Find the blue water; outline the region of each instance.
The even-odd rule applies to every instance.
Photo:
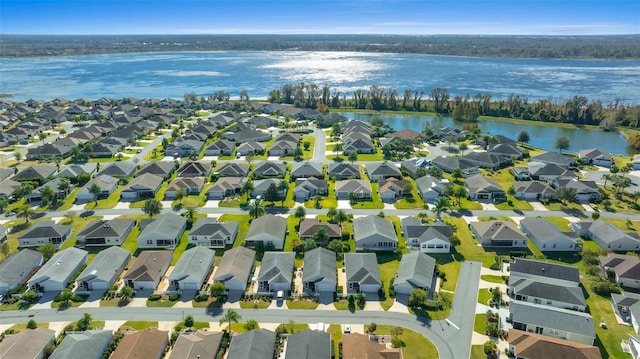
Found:
[[[583,149],[598,148],[613,154],[620,154],[624,155],[636,152],[629,145],[623,135],[617,132],[607,132],[595,130],[589,130],[578,128],[565,128],[546,126],[525,125],[496,121],[477,121],[482,131],[495,135],[503,135],[509,138],[516,139],[521,130],[526,130],[530,136],[529,144],[547,150],[554,150],[553,145],[558,136],[566,136],[570,142],[570,149],[566,152],[577,152]],[[461,128],[465,123],[446,117],[440,117],[405,115],[371,114],[352,113],[342,113],[345,117],[369,122],[375,118],[379,118],[396,130],[409,129],[420,131],[424,130],[427,122],[432,129],[446,127]]]
[[[247,90],[253,98],[266,98],[269,91],[286,83],[306,83],[327,84],[347,94],[358,88],[366,88],[372,85],[396,88],[401,95],[405,89],[422,89],[426,95],[435,87],[447,87],[452,94],[492,92],[494,98],[505,97],[510,93],[525,95],[532,99],[549,98],[560,100],[578,95],[601,100],[606,103],[619,99],[625,102],[640,102],[640,61],[539,60],[535,59],[492,59],[400,54],[325,52],[173,52],[169,53],[146,53],[0,59],[0,93],[10,93],[17,99],[87,98],[114,97],[181,98],[187,91],[206,96],[221,88],[236,97],[241,90]]]

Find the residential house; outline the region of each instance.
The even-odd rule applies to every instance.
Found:
[[[510,169],[509,167],[509,172],[513,175],[515,180],[520,181],[530,181],[531,179],[531,174],[527,168],[525,167],[511,167]]]
[[[549,251],[574,251],[579,252],[582,248],[582,243],[574,232],[566,232],[560,231],[556,225],[541,218],[528,218],[520,221],[520,228],[527,234],[540,250],[544,252]]]
[[[509,317],[514,329],[521,330],[526,332],[530,330],[535,333],[561,339],[573,341],[589,345],[593,345],[596,337],[594,320],[592,316],[586,313],[572,310],[562,309],[544,305],[539,305],[521,301],[511,301],[509,308]]]
[[[355,293],[362,292],[366,294],[377,294],[381,288],[382,284],[376,256],[374,253],[345,253],[344,256],[345,262],[345,266],[347,293]]]
[[[343,147],[343,153],[347,155],[353,152],[360,154],[372,154],[376,152],[376,148],[374,144],[369,135],[360,133],[350,133],[342,135]]]
[[[264,197],[265,193],[270,186],[273,185],[277,188],[280,183],[287,180],[282,179],[270,178],[265,179],[257,180],[253,182],[254,188],[251,194],[251,198],[258,198],[258,196]],[[288,190],[288,189],[279,190],[278,193],[279,198],[285,198]],[[287,184],[288,186],[288,181]]]
[[[120,151],[123,146],[109,143],[102,142],[98,142],[91,145],[91,150],[88,154],[89,157],[94,158],[109,158],[114,156]]]
[[[323,179],[309,178],[298,178],[295,183],[294,192],[294,197],[296,202],[303,202],[312,198],[318,195],[328,195],[328,185],[327,181]]]
[[[633,328],[635,335],[640,331],[640,294],[629,292],[624,292],[621,294],[615,293],[611,293],[611,304],[616,316]]]
[[[177,338],[170,355],[168,359],[182,359],[215,358],[219,350],[222,343],[223,336],[223,332],[216,332],[200,330],[192,333],[181,333]],[[238,336],[233,336],[234,341]]]
[[[54,178],[53,180],[46,182],[42,185],[36,188],[30,193],[25,196],[25,201],[30,203],[42,201],[42,191],[46,188],[53,190],[56,199],[61,200],[69,196],[73,189],[70,185],[70,188],[65,190],[60,190],[58,189],[63,178]]]
[[[136,177],[147,173],[155,175],[161,177],[165,180],[169,178],[176,169],[176,163],[173,161],[152,161],[145,164],[136,174]]]
[[[274,127],[278,126],[279,122],[278,119],[270,117],[264,116],[255,116],[248,119],[244,120],[245,123],[248,123],[253,125],[257,127],[261,127],[265,128]]]
[[[27,284],[30,289],[39,292],[58,292],[67,287],[69,281],[80,267],[87,261],[88,256],[88,252],[74,247],[70,247],[54,254],[52,258],[48,261],[28,280]]]
[[[247,177],[223,177],[219,178],[215,184],[208,188],[206,192],[208,200],[220,200],[224,198],[240,194],[243,186],[247,181]]]
[[[64,166],[62,170],[60,170],[56,177],[61,178],[76,178],[83,174],[88,174],[92,176],[96,171],[96,167],[97,167],[95,163],[87,163],[85,164],[71,164]]]
[[[231,130],[224,133],[223,136],[224,138],[232,141],[241,143],[246,142],[265,142],[271,140],[271,135],[268,133],[248,127],[247,127],[238,131],[232,128]],[[241,127],[238,124],[237,127]]]
[[[305,218],[300,222],[299,229],[299,236],[301,240],[313,239],[315,235],[321,228],[325,230],[328,238],[328,243],[332,240],[338,239],[342,239],[342,230],[340,224],[334,224],[321,222],[317,219],[313,218]],[[320,245],[324,245],[327,243],[317,243]]]
[[[393,224],[389,221],[376,215],[368,215],[368,216],[357,218],[353,220],[353,225],[354,237],[357,250],[395,250],[398,242],[395,230]]]
[[[586,164],[597,166],[607,167],[611,167],[614,163],[613,159],[609,153],[598,149],[585,149],[578,152],[578,157],[581,163]]]
[[[487,153],[491,154],[510,159],[521,159],[523,156],[523,152],[519,149],[515,143],[501,143],[487,147]]]
[[[517,226],[516,224],[508,220],[491,220],[493,221],[477,222],[472,222],[468,225],[473,234],[480,242],[485,247],[498,247],[502,248],[506,247],[511,248],[527,248],[528,238]]]
[[[505,198],[506,194],[504,190],[494,181],[480,174],[478,174],[465,178],[464,182],[471,199],[480,200],[493,200]]]
[[[36,182],[40,185],[47,181],[56,174],[57,170],[56,166],[50,165],[34,165],[26,167],[19,171],[16,175],[12,177],[13,180],[19,182]]]
[[[101,290],[106,291],[114,284],[129,262],[131,258],[129,251],[117,246],[113,246],[99,252],[91,262],[80,274],[76,280],[78,287],[78,291],[84,291],[88,292]]]
[[[135,200],[154,197],[162,185],[163,182],[163,178],[149,173],[146,173],[136,177],[132,181],[127,184],[121,192],[121,199],[126,200]]]
[[[629,340],[625,342],[626,341],[622,341],[621,345],[625,348],[628,347],[629,349],[630,355],[631,355],[633,359],[639,359],[640,357],[640,339],[639,337],[635,335],[629,334]]]
[[[533,162],[527,162],[527,171],[529,172],[531,179],[552,183],[559,178],[572,178],[575,176],[574,172],[567,169],[566,167],[555,164],[550,164],[539,162]]]
[[[13,193],[21,187],[21,183],[10,179],[5,179],[1,181],[0,182],[0,196],[4,197],[4,198],[8,199],[12,197]]]
[[[266,292],[275,293],[282,290],[285,294],[289,292],[292,284],[295,258],[295,253],[291,252],[265,252],[261,263],[260,270],[257,277],[258,287],[257,291],[262,293]]]
[[[43,254],[37,251],[29,249],[23,249],[7,257],[0,264],[0,296],[4,296],[10,291],[25,281],[43,262]]]
[[[370,181],[377,181],[389,178],[394,177],[398,179],[402,179],[402,175],[399,168],[394,165],[387,162],[382,162],[380,163],[369,163],[365,164],[365,171],[368,176]]]
[[[400,348],[388,348],[386,344],[371,341],[368,334],[350,333],[342,336],[342,350],[343,358],[358,359],[403,359],[404,357]]]
[[[579,270],[575,267],[532,260],[521,258],[514,258],[509,267],[510,277],[510,281],[516,282],[520,279],[529,279],[554,284],[559,286],[572,287],[580,287],[580,275]]]
[[[8,236],[9,230],[6,226],[0,225],[0,244],[1,244],[8,241]]]
[[[223,282],[228,291],[233,291],[244,292],[251,278],[254,267],[254,262],[256,253],[251,249],[245,247],[239,246],[224,252],[221,260],[217,267],[213,277],[213,282]]]
[[[212,168],[212,164],[202,161],[186,161],[181,165],[177,171],[177,177],[207,177],[211,174]]]
[[[350,163],[342,162],[331,162],[328,167],[328,177],[331,179],[337,180],[356,179],[360,179],[361,175],[360,171],[358,166]]]
[[[623,287],[627,287],[636,289],[640,289],[640,257],[633,255],[626,255],[613,253],[609,253],[605,256],[599,257],[601,267],[604,273],[610,278],[614,279],[617,284]]]
[[[544,305],[564,309],[574,310],[583,312],[586,311],[586,303],[582,288],[578,286],[565,286],[557,284],[552,278],[543,277],[536,279],[518,278],[514,280],[510,279],[509,284],[508,293],[512,300]]]
[[[512,162],[510,157],[505,157],[487,152],[471,152],[466,155],[461,157],[468,161],[480,168],[483,168],[497,170],[505,167],[511,164]]]
[[[572,157],[555,152],[545,152],[535,156],[531,158],[531,162],[541,162],[549,164],[555,164],[563,167],[567,167],[575,165],[575,161]]]
[[[336,292],[337,280],[336,253],[330,250],[320,247],[308,251],[304,253],[304,269],[302,278],[303,288],[304,292],[315,294],[316,293],[333,296]]]
[[[203,188],[205,183],[205,179],[200,177],[190,177],[182,178],[178,177],[169,183],[169,184],[165,190],[165,199],[176,199],[176,193],[180,190],[184,191],[184,195],[199,195]]]
[[[221,164],[214,173],[214,176],[219,178],[222,177],[247,177],[249,171],[249,167],[247,164],[230,162],[226,162]]]
[[[323,163],[307,162],[295,162],[292,167],[291,174],[291,178],[313,178],[322,179],[324,178],[323,167]]]
[[[236,154],[243,156],[261,154],[265,152],[266,148],[266,144],[258,142],[253,141],[249,141],[240,144],[236,150]]]
[[[460,169],[464,177],[467,177],[479,174],[479,169],[476,163],[462,157],[452,156],[439,156],[432,160],[432,164],[436,166],[446,173],[451,173],[457,169]]]
[[[215,141],[208,147],[205,149],[204,156],[230,156],[233,152],[235,148],[235,143],[229,140],[221,139],[222,140]]]
[[[291,335],[287,338],[286,349],[284,359],[330,359],[332,356],[332,351],[331,338],[330,334],[322,331],[312,330],[307,330]]]
[[[112,194],[117,189],[119,181],[118,179],[109,175],[103,175],[99,175],[85,184],[76,194],[76,201],[79,203],[92,201],[96,200],[96,195],[90,192],[91,187],[95,184],[99,186],[100,190],[100,195],[99,193],[98,198],[105,198]]]
[[[59,248],[63,242],[67,240],[72,231],[72,227],[68,225],[59,225],[52,221],[43,221],[35,223],[30,227],[23,234],[18,237],[18,245],[20,248],[31,247],[37,247],[47,243],[51,243],[57,248]]]
[[[184,217],[171,213],[165,213],[152,220],[145,227],[141,222],[141,232],[137,238],[138,248],[159,248],[157,247],[173,248],[178,245],[187,225],[187,221]]]
[[[132,161],[120,161],[118,162],[113,162],[106,165],[102,170],[97,173],[97,175],[109,175],[121,179],[127,179],[131,177],[134,173],[138,166]]]
[[[611,223],[599,219],[595,221],[586,221],[571,223],[570,228],[580,236],[586,238],[593,240],[606,250],[619,251],[636,251],[640,250],[640,237],[634,232],[626,232]]]
[[[404,191],[404,187],[406,184],[410,184],[410,182],[406,180],[401,180],[393,177],[389,177],[391,178],[383,179],[378,181],[378,185],[380,197],[384,202],[391,203],[397,200],[402,198],[406,194]]]
[[[77,233],[77,237],[76,246],[80,247],[89,246],[102,246],[121,245],[125,240],[135,225],[135,220],[126,218],[115,218],[110,220],[93,220],[87,223],[80,232]]]
[[[273,359],[275,351],[276,334],[273,332],[266,329],[260,329],[256,330],[252,330],[241,334],[235,335],[232,338],[227,356],[228,359]]]
[[[602,359],[601,353],[599,348],[594,346],[572,341],[554,338],[543,335],[533,333],[514,329],[510,329],[508,333],[509,343],[509,351],[514,354],[516,358],[529,359],[540,359],[553,357],[562,358],[585,359]]]
[[[556,197],[556,190],[551,187],[545,183],[540,181],[527,181],[525,182],[517,182],[512,185],[515,191],[514,197],[521,200],[529,200],[536,201],[542,199],[552,199]]]
[[[165,156],[182,157],[197,156],[200,152],[204,146],[204,142],[196,140],[188,139],[178,139],[170,145],[165,149]]]
[[[258,179],[263,178],[284,178],[287,168],[285,164],[281,162],[268,161],[264,161],[257,164],[253,171],[253,177]]]
[[[430,175],[426,175],[415,179],[416,186],[419,193],[423,200],[430,203],[434,203],[438,197],[442,196],[448,183],[448,180],[439,179]]]
[[[562,188],[572,188],[576,190],[576,194],[575,201],[582,203],[586,203],[594,201],[599,200],[601,195],[599,187],[595,181],[587,181],[579,180],[575,178],[559,178],[553,183],[557,189]]]
[[[335,182],[335,186],[336,198],[339,200],[346,200],[351,199],[353,193],[354,198],[362,200],[372,198],[372,191],[371,186],[369,181],[356,179],[350,179],[348,180],[340,180]]]
[[[246,246],[250,247],[261,246],[267,248],[272,246],[275,250],[282,250],[284,245],[284,241],[287,230],[287,220],[284,218],[270,214],[254,219],[251,223],[245,239]]]
[[[276,139],[270,147],[268,151],[268,155],[271,156],[284,157],[293,155],[295,150],[299,145],[298,141],[296,141],[285,139]]]
[[[414,217],[406,217],[402,219],[402,227],[408,246],[413,250],[418,250],[424,253],[449,253],[451,249],[451,244],[450,239],[453,235],[453,229],[447,224],[440,222],[426,226],[421,223],[421,221]]]
[[[180,290],[178,291],[189,290],[197,291],[202,288],[208,277],[215,261],[215,251],[202,246],[196,246],[185,251],[181,256],[172,271],[168,276],[169,284],[169,290]]]
[[[154,290],[166,272],[173,258],[173,251],[168,251],[160,250],[158,251],[142,251],[126,272],[123,278],[124,284],[136,290]]]
[[[87,331],[68,333],[63,340],[58,346],[49,359],[101,359],[108,346],[111,341],[113,334],[111,330],[87,330]]]
[[[43,328],[38,328],[34,329],[29,329],[10,335],[6,335],[0,345],[0,357],[4,359],[44,359],[47,347],[55,341],[56,337],[56,331],[51,329]]]
[[[424,253],[418,252],[411,252],[402,256],[393,284],[396,293],[401,294],[410,295],[413,289],[422,289],[430,293],[434,288],[436,271],[435,270],[436,262],[434,258]]]
[[[109,357],[111,359],[159,359],[163,357],[169,344],[169,332],[159,330],[155,327],[133,332],[126,331],[116,348]]]
[[[200,246],[215,248],[224,248],[228,245],[233,245],[238,232],[239,225],[238,221],[219,222],[214,218],[198,218],[197,220],[189,232],[188,238],[190,243]]]

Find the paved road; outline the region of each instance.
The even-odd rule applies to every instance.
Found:
[[[317,162],[321,162],[323,163],[328,162],[325,157],[326,139],[326,135],[322,129],[316,128],[313,133],[315,138],[314,151],[312,161]]]

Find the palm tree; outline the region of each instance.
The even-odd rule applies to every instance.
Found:
[[[278,192],[280,192],[281,203],[281,207],[285,206],[284,205],[284,201],[286,198],[288,188],[289,190],[289,185],[287,181],[286,180],[282,180],[278,183],[277,188]]]
[[[177,201],[178,199],[181,205],[186,194],[184,190],[185,189],[179,188],[175,193],[175,197]]]
[[[98,184],[94,183],[89,187],[89,193],[93,195],[94,197],[95,203],[97,206],[98,198],[102,191],[101,187]]]
[[[57,188],[57,190],[64,193],[66,197],[68,194],[71,188],[71,184],[69,179],[67,178],[62,178],[59,182]]]
[[[18,218],[25,219],[25,223],[28,223],[30,218],[31,218],[36,214],[35,210],[30,207],[30,206],[25,204],[17,210],[16,217]]]
[[[190,206],[185,208],[187,209],[186,210],[184,214],[185,217],[191,225],[193,224],[196,216],[198,212],[198,208]]]
[[[295,218],[300,219],[300,220],[306,216],[306,211],[304,207],[305,206],[298,206],[295,211]]]
[[[248,181],[244,183],[241,188],[241,193],[242,195],[249,194],[254,191],[254,187],[252,182],[250,181]]]
[[[257,218],[263,216],[266,212],[261,200],[259,199],[255,199],[257,200],[252,201],[249,206],[249,216],[252,218]]]
[[[611,175],[606,173],[602,175],[601,179],[604,180],[604,188],[606,189],[607,187],[607,183],[610,179],[611,181]]]
[[[335,220],[340,224],[343,222],[347,221],[349,217],[348,216],[345,211],[341,209],[342,210],[338,210],[335,215]]]
[[[147,200],[146,200],[142,209],[145,214],[149,215],[149,217],[153,217],[155,215],[159,214],[162,208],[162,203],[156,199],[152,198]]]
[[[460,208],[461,206],[461,199],[464,198],[466,199],[468,195],[468,193],[467,189],[463,186],[457,186],[455,189],[454,193],[457,199],[458,205]]]
[[[229,334],[231,331],[231,322],[238,323],[241,318],[241,317],[237,312],[232,309],[228,309],[224,316],[220,319],[219,324],[222,325],[225,323],[228,323],[228,328]]]
[[[448,197],[442,196],[438,198],[434,204],[434,208],[433,210],[439,220],[441,217],[441,213],[446,210],[450,206]]]
[[[333,149],[336,155],[335,158],[338,158],[339,154],[339,152],[343,150],[343,147],[341,143],[336,143],[333,147]]]

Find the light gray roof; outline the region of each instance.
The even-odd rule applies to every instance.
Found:
[[[291,174],[296,177],[302,177],[323,176],[323,164],[315,162],[295,162],[292,166]]]
[[[520,227],[539,242],[544,242],[560,238],[564,239],[568,241],[576,242],[578,240],[565,232],[560,231],[556,225],[541,218],[527,218],[520,221]]]
[[[231,177],[246,177],[250,167],[246,164],[242,163],[227,162],[222,164],[216,169],[215,174],[220,174]]]
[[[547,152],[540,154],[531,158],[531,161],[535,161],[539,162],[559,164],[560,165],[564,165],[568,163],[572,163],[574,162],[572,158],[557,152]]]
[[[180,334],[171,352],[169,359],[183,359],[214,358],[219,350],[223,336],[221,332],[199,331],[194,333],[184,334]]]
[[[264,329],[260,329],[258,330],[254,330],[241,334],[233,336],[227,357],[229,359],[272,359],[274,355],[276,334],[274,332]]]
[[[585,306],[586,304],[583,292],[581,287],[568,287],[530,279],[520,278],[513,283],[510,283],[510,287],[519,295],[523,295],[533,297],[547,299],[575,305]]]
[[[399,168],[392,164],[387,162],[377,162],[379,163],[373,162],[375,163],[366,163],[365,166],[368,175],[373,175],[396,176],[402,176]]]
[[[59,225],[52,221],[42,221],[34,224],[24,233],[18,238],[22,239],[39,238],[44,238],[61,237],[68,233],[71,230],[71,226],[63,225]]]
[[[186,219],[183,217],[169,212],[159,216],[145,227],[139,235],[142,236],[157,234],[161,236],[161,238],[177,238],[186,224]]]
[[[376,215],[368,215],[368,216],[357,218],[353,220],[353,229],[356,242],[362,239],[375,234],[380,234],[386,237],[391,241],[398,242],[393,224],[389,221]]]
[[[403,285],[407,284],[413,287],[424,288],[431,288],[436,262],[434,258],[424,253],[418,252],[411,252],[402,256],[397,272],[396,277],[394,281],[394,285]]]
[[[545,328],[551,328],[581,335],[596,338],[594,318],[589,314],[576,311],[563,309],[542,305],[519,301],[511,301],[509,309],[511,318],[513,323],[525,323],[532,326],[537,326]]]
[[[114,187],[118,183],[118,179],[109,175],[102,174],[97,176],[93,179],[85,184],[82,188],[83,191],[89,191],[89,189],[94,183],[98,185],[103,191],[108,190]]]
[[[42,328],[38,328],[36,329],[28,329],[12,335],[7,335],[1,343],[0,341],[0,358],[7,359],[13,359],[36,358],[39,353],[44,351],[47,345],[55,339],[55,331],[50,329]]]
[[[8,257],[0,263],[0,282],[11,284],[22,278],[26,271],[30,271],[38,265],[42,263],[43,259],[42,253],[29,249],[23,249],[18,252]]]
[[[252,269],[254,265],[255,256],[256,254],[254,250],[244,247],[236,247],[230,250],[225,251],[215,273],[214,281],[226,281],[233,278],[244,283],[248,281]]]
[[[371,193],[372,191],[370,182],[365,180],[353,179],[347,180],[339,180],[335,182],[335,188],[336,192],[342,192],[347,191],[345,192],[364,193]]]
[[[319,247],[304,253],[304,261],[303,282],[313,282],[315,283],[320,282],[337,284],[336,259],[336,253],[325,248]]]
[[[349,177],[353,176],[356,178],[360,178],[360,172],[359,167],[355,165],[350,163],[344,163],[346,162],[339,163],[333,162],[328,165],[328,172],[330,176],[336,176]]]
[[[79,332],[68,334],[50,357],[50,359],[98,359],[102,357],[106,348],[110,342],[113,334],[111,330],[88,330],[90,331]]]
[[[197,235],[214,236],[217,238],[225,238],[233,233],[237,233],[239,225],[238,221],[219,222],[214,218],[210,218],[199,218],[193,226],[189,233],[191,235]]]
[[[164,177],[175,170],[176,164],[172,161],[152,161],[144,165],[136,174],[136,176],[146,173],[148,173]]]
[[[136,164],[131,161],[121,161],[117,162],[113,162],[104,167],[98,174],[107,174],[116,177],[123,177],[127,178],[131,176],[137,167]]]
[[[160,186],[164,180],[162,177],[149,173],[145,173],[136,177],[128,183],[122,191],[129,191],[139,189],[139,188],[151,190],[157,190]]]
[[[200,246],[196,246],[185,251],[180,258],[167,278],[171,281],[178,281],[185,280],[189,278],[193,281],[197,282],[207,274],[211,268],[215,259],[215,251],[205,247]]]
[[[86,224],[81,231],[77,233],[77,236],[81,236],[93,238],[114,237],[120,237],[126,233],[127,229],[131,227],[135,222],[135,220],[127,218],[116,218],[109,220],[93,220]]]
[[[514,239],[521,240],[526,240],[528,239],[524,233],[522,233],[515,223],[507,220],[503,221],[495,220],[494,221],[480,222],[471,222],[470,225],[479,234],[481,238],[488,238],[492,240],[510,240]]]
[[[277,238],[285,238],[287,227],[287,220],[284,218],[270,214],[266,215],[253,220],[246,236],[246,238],[250,238],[263,233],[267,233]]]
[[[285,164],[281,162],[267,161],[259,162],[254,169],[254,174],[259,174],[267,176],[284,175],[287,169]]]
[[[440,194],[443,193],[447,183],[442,180],[435,177],[429,176],[431,175],[427,175],[422,177],[415,179],[416,184],[418,188],[421,192],[425,192],[430,189]]]
[[[329,333],[312,330],[307,330],[291,335],[287,340],[287,348],[285,356],[285,359],[326,359],[331,357],[331,339]]]
[[[589,230],[591,236],[597,236],[601,240],[606,243],[613,243],[619,240],[625,239],[637,242],[640,242],[638,238],[630,234],[623,231],[619,228],[612,224],[603,220],[598,219],[590,225]]]
[[[114,277],[114,272],[118,272],[122,268],[130,261],[130,252],[122,248],[116,246],[112,246],[99,252],[91,262],[82,272],[78,277],[76,281],[81,282],[91,280],[95,278],[108,282]]]
[[[358,282],[364,284],[381,284],[381,280],[376,255],[373,253],[344,253],[346,277],[347,281]]]
[[[87,163],[85,164],[73,164],[65,166],[58,174],[57,177],[76,177],[81,174],[85,173],[92,174],[96,169],[96,163]]]
[[[265,280],[269,283],[290,283],[293,278],[293,273],[295,257],[295,253],[291,252],[265,252],[263,258],[257,280],[260,282]]]
[[[39,283],[45,280],[52,279],[56,281],[63,282],[72,274],[76,271],[78,267],[85,263],[89,252],[73,247],[71,247],[56,253],[47,263],[45,263],[29,281],[32,283]]]
[[[578,283],[580,282],[580,275],[577,268],[569,266],[520,258],[514,258],[514,261],[510,265],[510,272],[512,275],[516,275],[520,273],[525,274],[570,281]]]
[[[469,192],[474,193],[481,192],[502,193],[506,192],[494,181],[486,177],[481,174],[478,174],[465,178],[464,182]]]

